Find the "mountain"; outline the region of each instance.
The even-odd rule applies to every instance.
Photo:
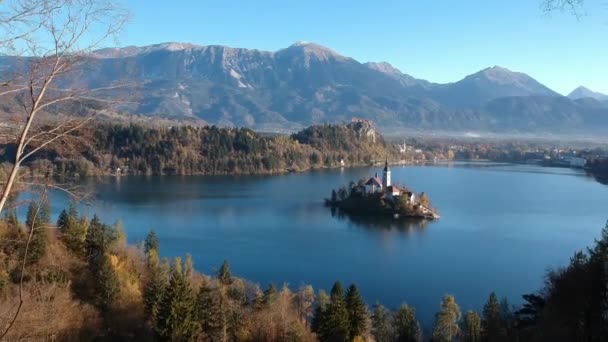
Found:
[[[568,96],[570,98],[574,100],[585,98],[591,98],[600,101],[608,101],[608,95],[603,94],[598,92],[595,92],[583,86],[579,86],[579,87],[573,90]]]
[[[508,69],[498,66],[494,66],[480,71],[454,83],[439,86],[434,91],[437,97],[440,101],[449,105],[461,108],[480,106],[492,100],[503,97],[522,96],[546,96],[557,97],[561,96],[524,73],[514,72]]]
[[[527,75],[496,66],[482,70],[454,83],[437,84],[408,75],[388,63],[360,62],[321,45],[310,42],[299,42],[278,51],[265,51],[216,45],[207,46],[170,42],[150,46],[101,49],[92,53],[86,61],[86,71],[64,81],[78,86],[99,87],[127,83],[136,87],[117,88],[105,95],[131,100],[120,108],[124,112],[153,117],[185,119],[224,126],[244,126],[262,130],[294,130],[311,124],[344,122],[356,117],[373,121],[378,128],[396,131],[407,129],[460,131],[479,130],[503,132],[601,129],[596,124],[606,116],[604,103],[569,99],[558,94]],[[14,71],[15,57],[0,57],[0,75]],[[12,106],[3,103],[0,112]]]

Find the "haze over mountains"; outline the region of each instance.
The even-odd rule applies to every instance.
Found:
[[[497,66],[482,70],[453,83],[438,84],[412,77],[386,63],[361,63],[316,43],[300,42],[274,52],[215,46],[201,46],[184,43],[169,43],[140,47],[110,48],[96,51],[89,62],[88,72],[74,81],[94,87],[104,86],[125,80],[137,83],[137,104],[125,107],[125,111],[144,115],[194,119],[223,126],[246,126],[262,130],[293,129],[317,123],[350,121],[354,117],[368,119],[383,130],[402,130],[483,131],[518,133],[537,132],[577,134],[581,133],[600,134],[608,130],[608,96],[579,88],[567,97],[560,95],[527,75]]]

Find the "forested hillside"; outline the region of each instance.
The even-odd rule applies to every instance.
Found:
[[[121,222],[106,224],[98,217],[89,218],[79,214],[74,206],[64,210],[55,224],[50,222],[50,202],[29,204],[26,222],[20,222],[14,210],[7,210],[6,217],[0,220],[0,335],[0,340],[118,341],[318,341],[325,342],[370,341],[387,342],[432,340],[439,341],[601,341],[608,335],[606,274],[605,261],[608,255],[608,225],[603,231],[600,240],[587,252],[576,252],[567,267],[548,272],[545,287],[536,293],[524,295],[524,305],[516,309],[492,292],[481,311],[462,312],[454,296],[446,294],[440,302],[433,325],[421,326],[416,317],[416,309],[404,304],[396,308],[366,305],[354,283],[346,289],[337,281],[329,293],[306,286],[295,289],[274,284],[263,287],[232,275],[226,260],[213,276],[197,273],[191,258],[161,259],[163,249],[153,230],[139,246],[128,246]]]
[[[72,138],[82,142],[80,150],[65,152],[58,148],[48,148],[27,165],[37,174],[67,176],[80,176],[121,173],[155,175],[177,174],[182,175],[205,174],[231,174],[274,173],[340,166],[342,161],[347,165],[361,165],[396,157],[397,150],[391,146],[367,123],[356,122],[345,125],[333,125],[313,126],[291,136],[279,135],[263,135],[246,128],[228,128],[187,126],[164,128],[156,128],[139,125],[124,125],[102,124],[76,132]],[[12,160],[11,153],[15,148],[4,145],[0,159],[5,162]]]

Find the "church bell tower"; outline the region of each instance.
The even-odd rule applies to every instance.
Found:
[[[386,160],[385,165],[383,172],[383,180],[382,178],[383,185],[383,189],[387,190],[386,189],[390,186],[391,186],[391,172],[388,165],[388,160]]]

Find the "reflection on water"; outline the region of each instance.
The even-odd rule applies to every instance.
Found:
[[[372,231],[377,230],[381,231],[386,230],[393,230],[407,234],[416,233],[423,233],[427,226],[432,223],[426,220],[407,218],[402,218],[398,219],[359,214],[346,213],[333,207],[328,209],[332,216],[360,228],[367,229]]]

